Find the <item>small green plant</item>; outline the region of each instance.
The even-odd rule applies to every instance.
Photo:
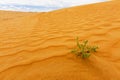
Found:
[[[97,52],[98,46],[92,46],[88,45],[88,40],[83,41],[83,43],[79,43],[79,41],[78,36],[76,40],[77,46],[77,47],[70,52],[73,53],[77,56],[81,56],[83,58],[89,58],[91,54],[92,53]]]

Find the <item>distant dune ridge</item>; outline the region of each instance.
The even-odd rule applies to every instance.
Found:
[[[70,8],[58,10],[46,13],[28,13],[12,12],[0,11],[0,80],[120,80],[120,5],[120,1],[109,1],[111,2],[106,2],[89,5]],[[89,59],[85,59],[77,58],[74,55],[70,54],[71,49],[75,47],[76,44],[74,39],[77,37],[81,38],[80,39],[80,41],[85,40],[89,40],[90,43],[94,45],[98,45],[100,49],[99,49],[97,53],[91,55]]]

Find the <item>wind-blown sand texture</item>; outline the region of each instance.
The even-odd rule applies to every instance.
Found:
[[[120,2],[118,1],[111,1],[109,2],[99,3],[85,6],[73,7],[74,8],[63,9],[51,12],[45,13],[25,13],[11,12],[7,12],[1,11],[0,14],[0,80],[120,80]],[[78,58],[77,59],[75,55],[70,54],[71,49],[75,47],[76,43],[75,40],[76,36],[80,38],[80,41],[85,40],[89,40],[90,43],[94,45],[98,45],[100,49],[99,49],[97,53],[92,54],[89,59],[84,59]]]

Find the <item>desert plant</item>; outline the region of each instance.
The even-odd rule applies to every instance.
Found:
[[[90,57],[91,53],[97,52],[98,46],[92,46],[88,45],[88,40],[83,41],[83,43],[79,43],[79,41],[78,36],[76,40],[77,46],[77,47],[70,52],[73,53],[77,56],[81,56],[82,58],[86,58]]]

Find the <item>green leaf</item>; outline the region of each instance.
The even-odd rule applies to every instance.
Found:
[[[70,52],[73,53],[77,53],[77,51],[78,50],[74,49]]]
[[[80,50],[81,46],[79,43],[79,39],[78,36],[76,40],[78,48],[79,48]]]
[[[83,53],[82,56],[82,58],[86,58],[90,57],[91,54],[89,53]]]
[[[88,42],[88,40],[84,40],[86,41],[83,41],[84,45],[85,45],[85,47]]]
[[[96,46],[94,46],[91,48],[91,52],[97,52],[98,47]]]

